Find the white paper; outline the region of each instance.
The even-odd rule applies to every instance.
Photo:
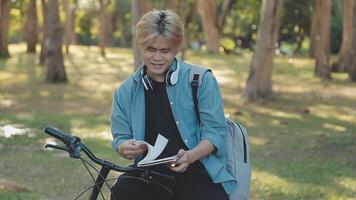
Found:
[[[173,156],[165,158],[155,160],[163,151],[166,146],[169,140],[160,134],[159,133],[155,142],[155,145],[153,146],[148,143],[144,141],[138,141],[139,144],[144,144],[147,146],[148,152],[147,150],[147,155],[136,165],[138,166],[149,166],[163,163],[170,162],[177,160],[178,157],[177,156]]]

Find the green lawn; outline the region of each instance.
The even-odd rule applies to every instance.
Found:
[[[211,66],[222,88],[225,103],[226,113],[249,129],[249,139],[251,151],[251,160],[253,165],[251,199],[356,199],[356,83],[348,82],[346,74],[333,74],[333,81],[322,81],[313,77],[313,61],[306,58],[277,57],[274,61],[273,81],[275,94],[271,100],[248,104],[241,96],[248,73],[251,56],[212,55],[188,52],[187,59],[194,63]],[[13,45],[9,47],[12,58],[0,61],[0,178],[15,182],[29,189],[31,192],[19,193],[7,191],[0,187],[0,199],[73,199],[76,195],[90,184],[90,179],[80,161],[71,159],[61,152],[44,150],[44,144],[51,141],[41,130],[47,125],[55,126],[67,132],[77,135],[100,156],[120,164],[130,164],[114,154],[110,145],[110,124],[109,120],[112,94],[116,87],[133,71],[131,49],[110,49],[105,59],[101,58],[99,50],[95,47],[86,47],[74,46],[66,57],[65,64],[69,80],[69,84],[52,84],[44,83],[45,67],[37,65],[38,54],[25,54],[25,45]]]

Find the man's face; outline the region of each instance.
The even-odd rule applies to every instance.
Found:
[[[159,35],[154,38],[154,39],[146,48],[142,50],[143,62],[146,67],[146,72],[152,79],[156,81],[163,82],[165,77],[165,73],[173,62],[176,52],[173,48],[169,41],[164,37],[160,35]]]

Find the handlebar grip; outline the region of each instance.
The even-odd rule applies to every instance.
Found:
[[[69,145],[74,141],[72,140],[74,140],[76,139],[72,136],[66,134],[54,128],[50,127],[46,127],[43,131],[49,135],[50,135],[55,138],[58,139],[68,146]]]

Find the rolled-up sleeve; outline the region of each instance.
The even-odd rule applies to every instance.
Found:
[[[116,151],[118,146],[123,142],[129,139],[133,138],[132,129],[130,128],[129,117],[129,109],[128,111],[129,106],[124,104],[128,104],[129,101],[128,98],[129,93],[124,91],[124,88],[120,87],[115,91],[113,98],[112,106],[111,119],[111,130],[113,137],[112,146],[115,151]]]
[[[221,94],[219,86],[215,78],[211,72],[208,72],[204,75],[202,84],[198,91],[198,99],[199,107],[200,119],[202,123],[201,132],[201,140],[205,139],[211,142],[215,147],[217,156],[225,155],[225,148],[224,141],[228,131],[227,126],[225,119],[224,112],[223,100]]]

